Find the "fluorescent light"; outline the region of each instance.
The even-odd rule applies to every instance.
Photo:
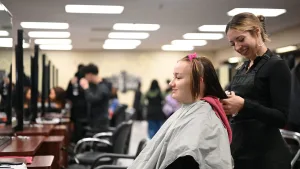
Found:
[[[226,15],[232,16],[236,15],[240,13],[246,12],[253,13],[255,15],[262,15],[266,17],[276,17],[282,14],[286,13],[286,9],[278,9],[262,8],[235,8],[230,11],[226,13],[228,14]]]
[[[102,14],[121,14],[123,12],[124,8],[123,6],[116,6],[98,5],[66,5],[65,7],[65,11],[68,13],[90,13],[97,14],[95,13]]]
[[[0,11],[2,11],[6,10],[6,7],[2,4],[0,4]]]
[[[8,31],[0,30],[0,36],[9,36],[9,32]]]
[[[198,28],[199,31],[208,32],[225,32],[226,26],[227,25],[203,25]]]
[[[121,39],[123,40],[115,39],[109,39],[105,40],[104,44],[111,45],[124,45],[137,46],[141,44],[141,40],[125,40]]]
[[[36,29],[67,29],[69,28],[69,24],[68,23],[64,23],[50,22],[21,22],[21,24],[20,24],[23,28]]]
[[[108,37],[114,39],[145,39],[149,37],[149,33],[141,32],[113,32],[109,33]]]
[[[183,35],[183,38],[186,39],[198,39],[213,40],[218,40],[223,38],[225,36],[221,33],[187,33]]]
[[[40,49],[45,50],[71,50],[73,48],[72,45],[40,45],[40,47],[39,45]]]
[[[292,51],[297,50],[297,46],[285,46],[287,47],[278,48],[275,50],[277,54],[278,53],[283,53]]]
[[[237,63],[241,61],[241,58],[239,57],[232,57],[228,59],[228,62],[231,63]]]
[[[160,25],[158,24],[142,24],[126,23],[116,23],[115,25],[114,23],[113,29],[116,30],[123,30],[140,31],[155,31],[159,29],[160,27]]]
[[[11,48],[13,45],[13,39],[11,38],[0,38],[0,47],[4,47]],[[23,48],[29,48],[30,45],[27,43],[23,43]]]
[[[207,41],[205,40],[174,40],[170,43],[173,45],[182,45],[197,46],[203,46],[207,44]]]
[[[185,45],[187,46],[179,45],[163,45],[162,48],[162,50],[167,51],[190,51],[194,49],[194,47],[192,46]]]
[[[28,43],[23,43],[23,48],[29,48],[30,46],[30,44]]]
[[[72,40],[70,39],[35,39],[35,44],[58,44],[56,45],[61,44],[67,44],[65,45],[71,44]]]
[[[103,49],[117,49],[122,50],[125,49],[123,50],[128,49],[134,49],[138,46],[134,45],[126,44],[104,44],[103,47]]]
[[[40,31],[32,31],[28,33],[29,37],[34,38],[68,38],[70,37],[70,33],[68,32],[48,32],[44,31],[46,32]]]

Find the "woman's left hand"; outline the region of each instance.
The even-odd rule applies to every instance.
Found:
[[[230,92],[230,94],[229,94],[227,99],[222,99],[221,102],[223,106],[223,108],[226,114],[229,115],[234,115],[236,114],[243,108],[244,104],[244,99],[242,97],[235,95],[235,93],[234,92]]]

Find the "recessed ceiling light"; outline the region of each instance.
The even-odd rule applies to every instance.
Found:
[[[0,30],[0,36],[9,36],[9,32],[8,31]]]
[[[218,40],[223,38],[225,36],[221,33],[187,33],[183,35],[183,38],[186,39],[197,39],[212,40]]]
[[[35,44],[58,44],[56,45],[61,44],[67,44],[67,45],[72,43],[72,40],[70,39],[35,39]]]
[[[106,39],[104,43],[108,45],[128,45],[137,46],[141,44],[141,40],[132,40],[116,39]]]
[[[207,41],[205,40],[174,40],[170,43],[173,45],[183,45],[198,46],[203,46],[207,44]]]
[[[0,4],[0,11],[2,11],[6,10],[6,7],[2,4]]]
[[[187,46],[181,45],[163,45],[161,48],[162,50],[167,51],[190,51],[194,49],[194,48],[193,46],[185,45]]]
[[[123,30],[140,31],[155,31],[159,29],[160,27],[160,25],[158,24],[142,24],[126,23],[116,23],[115,25],[114,23],[113,29],[116,30]]]
[[[227,25],[203,25],[198,28],[199,31],[208,32],[225,32],[226,26]]]
[[[74,47],[71,45],[40,45],[40,47],[39,45],[40,49],[45,50],[70,50]]]
[[[0,38],[0,47],[8,47],[9,48],[13,46],[13,39],[11,38]],[[23,43],[23,48],[29,48],[30,45],[27,43]]]
[[[149,37],[149,33],[141,32],[113,32],[109,33],[108,37],[114,39],[145,39]]]
[[[21,22],[21,24],[19,24],[23,27],[21,28],[37,29],[67,29],[69,28],[69,24],[68,23],[64,23],[50,22]]]
[[[232,16],[236,15],[240,13],[246,12],[253,13],[255,15],[262,15],[266,17],[276,17],[285,13],[286,13],[286,9],[279,9],[263,8],[235,8],[233,9],[228,12],[227,11],[227,15]]]
[[[231,63],[237,63],[241,61],[241,57],[232,57],[228,59],[228,62]]]
[[[104,44],[103,47],[103,49],[113,49],[117,50],[134,49],[138,46],[135,45],[127,44]]]
[[[276,53],[283,53],[293,51],[298,49],[297,46],[287,46],[285,47],[278,48],[274,51],[276,51]]]
[[[66,5],[65,7],[65,11],[68,13],[81,13],[102,14],[121,14],[123,12],[124,8],[123,6],[116,6],[98,5]]]
[[[28,33],[28,36],[32,38],[68,38],[70,37],[70,33],[68,32],[48,32],[44,31],[46,32],[40,31],[32,31]]]

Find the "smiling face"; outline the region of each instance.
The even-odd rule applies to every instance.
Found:
[[[249,59],[256,55],[257,51],[257,46],[260,44],[257,44],[258,40],[256,36],[249,33],[251,32],[248,31],[241,31],[234,29],[229,29],[227,33],[227,37],[230,43],[233,47],[235,51]]]
[[[184,61],[179,61],[175,66],[173,74],[174,76],[173,80],[171,81],[169,85],[171,86],[172,90],[172,97],[179,102],[184,104],[188,104],[193,102],[193,98],[191,92],[191,73],[192,69],[191,67],[191,63]]]

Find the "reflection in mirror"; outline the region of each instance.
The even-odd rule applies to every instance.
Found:
[[[11,123],[14,128],[17,124],[16,115],[12,108],[13,92],[15,81],[15,73],[11,70],[15,70],[14,63],[13,64],[15,57],[13,53],[13,48],[12,21],[12,17],[8,10],[4,6],[0,1],[0,124],[6,124],[10,125]]]

